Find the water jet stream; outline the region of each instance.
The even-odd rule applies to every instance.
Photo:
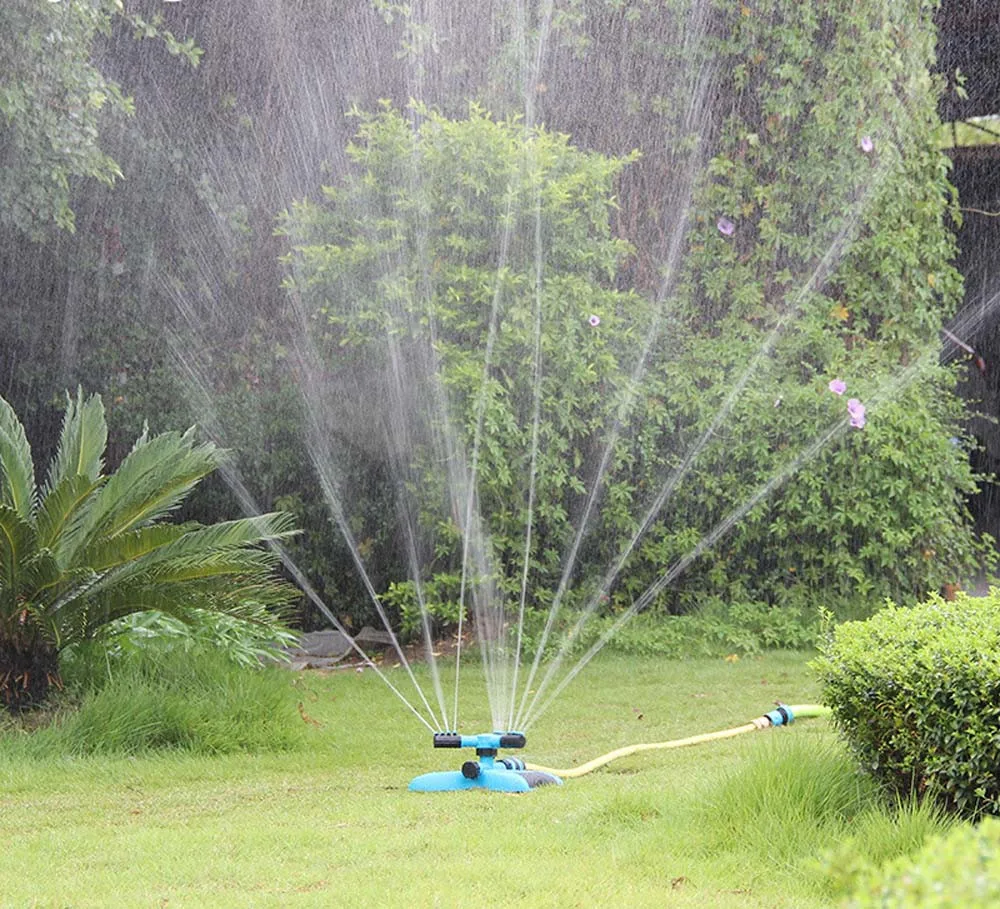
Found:
[[[396,650],[433,721],[429,721],[379,668],[329,608],[284,547],[274,541],[270,546],[280,558],[282,563],[309,599],[361,658],[366,666],[374,671],[423,725],[433,732],[436,728],[437,721],[429,704],[411,670],[388,623],[386,627],[392,637]],[[224,447],[224,434],[208,392],[204,379],[189,352],[191,345],[186,345],[174,334],[167,339],[180,372],[185,376],[189,393],[199,397],[198,412],[202,415],[201,427],[216,444]],[[262,510],[247,488],[235,466],[227,461],[218,468],[227,485],[236,497],[244,513],[249,517],[260,515]],[[380,605],[358,555],[356,565],[363,574],[366,585],[376,602],[376,606]],[[352,552],[356,553],[356,546],[351,546]]]
[[[518,710],[518,716],[525,710],[527,700],[576,566],[579,550],[590,528],[594,511],[605,480],[614,450],[638,397],[638,393],[651,353],[660,339],[665,319],[664,310],[672,292],[678,271],[677,267],[683,250],[695,181],[703,163],[699,127],[703,120],[703,107],[716,78],[714,70],[701,69],[694,90],[689,93],[690,103],[682,121],[681,134],[699,136],[699,140],[687,155],[679,184],[682,188],[680,205],[674,219],[657,293],[654,320],[631,375],[628,390],[616,412],[613,424],[606,437],[599,464],[560,577],[523,691]],[[693,33],[695,45],[703,39],[706,26],[704,7],[700,7],[703,16],[698,17],[692,30],[685,35],[685,45]],[[512,700],[517,700],[516,686],[512,693]],[[516,728],[516,718],[511,728]]]
[[[629,423],[655,348],[663,339],[688,233],[694,187],[705,162],[705,123],[718,73],[707,65],[682,73],[692,83],[687,111],[681,116],[680,138],[696,137],[691,147],[678,142],[676,187],[656,298],[654,319],[601,443],[603,448],[570,545],[530,670],[523,672],[524,622],[529,599],[531,549],[538,537],[536,521],[543,365],[541,342],[545,257],[537,199],[535,206],[535,294],[530,466],[527,485],[525,534],[514,625],[509,629],[505,592],[489,587],[491,543],[477,492],[484,430],[483,419],[500,318],[503,273],[512,243],[513,198],[503,224],[472,439],[467,449],[461,442],[436,355],[436,330],[430,305],[426,306],[431,344],[422,363],[440,425],[431,428],[447,466],[452,513],[461,535],[461,590],[453,704],[451,718],[434,656],[430,616],[420,569],[420,520],[406,486],[408,467],[404,457],[421,428],[407,421],[406,354],[389,337],[389,418],[383,429],[397,483],[396,500],[405,553],[419,606],[423,643],[437,695],[436,711],[420,688],[397,640],[394,645],[436,729],[456,729],[459,723],[459,696],[466,604],[476,623],[494,726],[518,729],[534,722],[592,657],[591,653],[556,686],[574,639],[625,568],[628,559],[691,470],[697,458],[726,421],[755,376],[767,368],[775,343],[808,295],[823,283],[851,238],[866,201],[852,205],[853,223],[845,223],[811,276],[728,393],[706,427],[664,481],[633,532],[599,582],[599,587],[547,668],[544,655],[577,570],[584,541],[591,531],[616,447]],[[311,428],[306,442],[331,518],[347,544],[367,592],[388,631],[392,630],[353,536],[322,414],[328,409],[316,351],[296,351],[306,380],[300,388]],[[515,0],[514,31],[527,131],[534,130],[553,14],[552,0],[541,5],[534,36],[529,37],[530,11],[524,0]],[[715,526],[632,604],[626,617],[646,608],[664,588],[795,470],[815,455],[814,446],[833,439],[847,421],[830,428]],[[323,90],[309,93],[301,83],[310,74],[319,84],[321,72],[288,71],[299,80],[282,79],[280,99],[310,124],[318,149],[324,140],[322,128],[332,109]],[[712,23],[710,3],[694,2],[675,42],[687,54],[700,45]],[[245,178],[219,147],[201,150],[212,179],[220,185]],[[443,23],[440,3],[416,4],[411,11],[414,29],[432,32]],[[430,52],[421,46],[412,60],[407,85],[418,99],[434,88],[419,56]],[[424,267],[424,283],[414,303],[430,303],[431,296],[426,231],[417,230],[417,257]],[[197,243],[193,251],[193,267],[209,284],[218,271],[207,244]],[[206,403],[201,413],[210,413],[210,392],[179,343],[175,355]],[[275,59],[293,57],[294,40],[272,11]],[[320,611],[344,634],[343,629],[298,570],[285,563]],[[176,289],[177,307],[195,337],[202,328],[186,296]],[[287,167],[301,176],[312,169],[304,141],[292,145],[300,158]],[[886,175],[890,154],[876,158],[868,198]],[[238,475],[225,478],[246,509],[254,508]],[[309,342],[308,317],[293,297],[303,346]],[[400,694],[405,703],[429,728],[431,724]],[[415,167],[410,175],[413,186],[422,178]],[[400,263],[384,262],[386,275]],[[957,318],[950,327],[965,337]],[[625,618],[601,639],[612,637]]]
[[[534,698],[525,706],[528,694],[528,685],[516,721],[517,728],[528,728],[525,724],[546,689],[560,669],[573,642],[596,611],[603,597],[609,592],[634,550],[669,500],[677,486],[688,474],[695,460],[728,417],[740,396],[770,356],[780,336],[799,311],[809,295],[827,279],[856,231],[862,214],[884,178],[884,167],[882,176],[869,185],[859,201],[849,211],[824,254],[797,293],[788,309],[777,321],[752,359],[732,385],[709,425],[686,453],[680,464],[670,473],[637,529],[620,551],[616,561],[606,573],[599,587],[580,615],[534,691]]]
[[[675,561],[661,577],[646,589],[597,640],[540,705],[536,707],[537,697],[520,721],[518,728],[526,731],[544,714],[559,695],[611,639],[630,619],[643,610],[696,559],[713,546],[760,502],[766,499],[785,482],[825,449],[830,442],[850,427],[850,420],[845,418],[829,427],[742,503],[728,514],[708,532],[683,556]],[[918,378],[924,369],[938,362],[941,348],[930,349],[912,363],[900,370],[866,398],[870,406],[877,406],[880,401],[892,400],[904,389]],[[980,308],[977,317],[962,313],[953,320],[953,326],[969,330],[972,322],[982,321],[985,313],[997,308],[1000,298],[999,292]],[[949,352],[960,349],[953,341]]]

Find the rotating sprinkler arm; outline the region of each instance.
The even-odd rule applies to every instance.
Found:
[[[550,774],[563,778],[573,778],[585,775],[617,759],[643,751],[679,748],[732,737],[749,732],[792,723],[795,718],[821,717],[830,714],[830,708],[820,705],[790,705],[778,704],[775,710],[769,712],[744,725],[728,729],[665,742],[636,744],[617,749],[574,768],[564,769],[554,769],[530,763],[526,764],[527,769]]]
[[[478,751],[490,751],[494,753],[501,748],[523,748],[526,743],[525,735],[519,732],[478,734],[473,736],[464,736],[457,733],[443,732],[434,734],[433,743],[434,748],[473,748]]]

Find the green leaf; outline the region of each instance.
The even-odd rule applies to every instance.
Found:
[[[33,463],[30,448],[22,425],[8,402],[0,397],[0,502],[10,506],[23,520],[30,520],[34,509],[36,495]]]
[[[37,554],[37,539],[33,525],[21,517],[14,509],[7,505],[0,504],[0,586],[4,593],[3,601],[4,615],[0,616],[7,620],[23,596],[30,596],[31,591],[25,589],[24,577],[30,564]]]
[[[116,536],[161,519],[175,509],[198,483],[218,466],[222,453],[211,443],[195,444],[192,430],[184,434],[169,432],[151,438],[141,437],[117,470],[98,491],[89,506],[87,523],[81,534],[83,545],[90,546],[102,539]]]
[[[93,395],[84,400],[82,389],[78,388],[75,399],[67,395],[67,405],[56,455],[51,463],[46,483],[46,490],[51,490],[68,478],[83,476],[96,483],[103,467],[103,457],[107,441],[107,428],[101,395]]]
[[[86,517],[86,505],[102,481],[95,482],[85,475],[65,476],[60,483],[46,492],[36,515],[36,522],[40,547],[73,548],[75,535],[79,527],[84,524]]]

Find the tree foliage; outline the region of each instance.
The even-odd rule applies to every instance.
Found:
[[[71,230],[74,222],[70,201],[70,179],[89,176],[108,183],[121,175],[117,164],[100,148],[99,127],[103,113],[128,114],[132,107],[118,85],[106,79],[91,60],[94,35],[107,28],[120,3],[110,0],[95,4],[82,2],[36,3],[31,0],[13,0],[0,10],[0,52],[7,63],[0,85],[2,155],[0,165],[0,220],[37,236],[51,224]]]
[[[934,59],[933,3],[913,2],[890,12],[882,4],[772,2],[717,6],[718,23],[703,45],[717,72],[711,154],[693,189],[685,267],[673,298],[691,341],[685,355],[667,364],[669,406],[700,433],[705,446],[693,464],[694,481],[682,489],[644,555],[655,565],[671,558],[692,514],[704,533],[739,518],[702,570],[680,579],[676,595],[690,602],[706,596],[784,602],[821,598],[833,607],[891,596],[909,601],[975,572],[990,552],[975,539],[964,498],[976,491],[953,370],[939,364],[939,329],[960,302],[961,279],[953,267],[955,199],[947,180],[948,163],[934,144],[936,85],[927,72]],[[849,425],[848,398],[868,406],[864,428]],[[829,389],[838,378],[848,387],[842,398]],[[768,484],[788,474],[772,493]]]
[[[357,170],[320,205],[302,204],[292,216],[296,289],[317,315],[327,361],[347,370],[352,351],[377,347],[382,365],[404,363],[394,380],[372,381],[364,413],[407,412],[435,413],[434,375],[447,391],[447,416],[477,470],[476,491],[504,577],[513,579],[528,525],[528,479],[537,476],[532,523],[532,589],[541,601],[550,596],[592,491],[600,509],[582,553],[593,585],[607,568],[618,565],[610,609],[657,602],[676,612],[713,599],[800,607],[818,597],[833,609],[859,609],[888,594],[908,601],[972,573],[988,559],[989,541],[977,542],[963,499],[975,491],[952,371],[938,364],[938,332],[961,292],[949,219],[956,216],[945,161],[936,149],[931,6],[915,2],[901,18],[872,5],[773,2],[753,7],[718,6],[690,52],[691,66],[713,60],[715,96],[699,135],[708,148],[674,214],[683,233],[684,260],[644,299],[613,289],[627,246],[612,246],[614,262],[591,252],[590,230],[607,237],[610,185],[589,196],[584,158],[566,144],[565,162],[578,166],[569,216],[557,212],[561,168],[548,169],[535,185],[531,168],[546,160],[540,132],[522,147],[479,113],[459,122],[419,108],[411,121],[390,112],[366,118],[351,153]],[[458,548],[462,520],[448,516],[445,444],[432,459],[398,442],[384,447],[398,474],[439,502],[422,565]],[[532,254],[538,252],[542,300],[558,288],[559,305],[540,305],[540,382],[532,352]],[[534,386],[541,399],[537,475],[531,470]],[[534,241],[532,192],[544,242]],[[427,347],[416,361],[406,351],[416,338]],[[588,308],[602,320],[595,332],[584,323]],[[606,442],[610,471],[596,477]],[[371,370],[372,359],[358,358],[354,368]],[[619,563],[632,538],[640,545]],[[570,319],[560,308],[576,298]]]
[[[0,42],[12,63],[0,81],[0,169],[0,252],[9,329],[0,343],[0,386],[47,453],[59,438],[60,389],[82,383],[103,393],[116,458],[143,426],[187,425],[208,401],[255,497],[293,510],[310,531],[293,544],[303,566],[341,611],[364,621],[367,597],[345,545],[330,539],[330,515],[301,440],[315,414],[299,407],[303,377],[293,353],[297,305],[278,289],[273,215],[295,197],[318,197],[322,180],[340,188],[321,205],[294,213],[337,269],[296,290],[322,316],[313,323],[336,396],[322,424],[351,497],[365,500],[350,522],[380,592],[413,572],[402,525],[423,526],[417,562],[450,578],[460,543],[440,446],[444,412],[470,458],[480,423],[478,496],[501,561],[515,566],[523,551],[533,416],[534,210],[544,212],[544,395],[566,414],[539,420],[531,573],[547,598],[592,492],[599,507],[579,550],[595,587],[634,533],[643,537],[610,594],[609,610],[622,610],[670,573],[658,601],[672,611],[708,602],[803,606],[821,592],[831,605],[890,595],[905,601],[973,572],[988,552],[972,536],[963,502],[976,488],[952,373],[936,363],[937,328],[956,309],[961,284],[951,265],[956,210],[945,161],[934,148],[933,2],[568,0],[556,5],[483,0],[433,15],[433,5],[375,2],[344,10],[330,0],[283,4],[138,4],[165,13],[159,24],[109,0],[13,1],[0,10]],[[343,148],[356,123],[344,110],[376,111],[381,97],[403,110],[410,96],[425,104],[390,127],[387,115],[367,116],[351,154]],[[188,502],[189,513],[209,520],[232,501],[211,479]],[[410,410],[438,417],[398,422],[417,434],[409,451],[375,415]],[[486,384],[479,389],[494,297],[500,312]],[[848,396],[869,407],[864,430],[846,425]],[[77,231],[32,247],[23,240],[75,222]],[[518,142],[544,123],[531,143],[554,159],[531,161]],[[601,215],[566,206],[553,193],[590,198]],[[390,380],[383,369],[394,349],[410,371]],[[609,431],[613,437],[604,484],[595,481]],[[170,56],[196,57],[195,44],[206,50],[197,70]],[[418,513],[399,521],[395,502],[408,500]],[[674,469],[686,475],[657,506]],[[849,385],[842,399],[827,390],[835,377]],[[648,345],[640,383],[631,371]],[[60,54],[45,53],[58,32]]]
[[[178,42],[169,31],[161,30],[162,20],[126,15],[122,0],[62,0],[40,3],[33,0],[9,0],[0,10],[0,53],[6,64],[0,79],[0,224],[16,227],[36,238],[52,228],[74,229],[71,180],[88,177],[109,184],[122,175],[118,165],[103,148],[99,131],[105,118],[132,114],[133,104],[116,81],[107,77],[92,60],[96,36],[109,33],[116,18],[124,16],[140,38],[163,37],[172,53],[183,54],[196,63],[198,53],[192,42]]]
[[[480,513],[489,539],[476,570],[515,587],[525,555],[526,526],[532,526],[528,574],[533,597],[550,597],[595,480],[596,458],[629,390],[627,365],[649,322],[650,306],[639,296],[614,289],[616,266],[628,247],[611,236],[608,221],[613,176],[625,163],[575,149],[565,136],[531,128],[516,120],[496,121],[474,106],[466,120],[452,120],[418,106],[411,112],[418,125],[391,108],[362,117],[357,139],[349,151],[357,168],[341,186],[327,188],[324,201],[296,205],[283,226],[293,245],[290,287],[308,311],[324,367],[334,376],[351,375],[350,386],[328,385],[322,396],[335,407],[332,426],[347,420],[369,439],[369,458],[382,459],[400,483],[417,538],[418,571],[456,572],[463,555],[462,539],[475,537]],[[616,471],[607,495],[628,498],[629,470]],[[345,495],[359,485],[343,476]],[[351,404],[343,391],[348,387],[360,397]],[[627,445],[617,455],[627,463]]]

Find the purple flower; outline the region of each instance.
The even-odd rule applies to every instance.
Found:
[[[861,149],[864,153],[869,154],[874,150],[874,142],[871,136],[867,135],[861,138],[860,145]]]
[[[588,321],[591,327],[597,327],[600,323],[600,318],[596,314],[592,314],[589,318]]]
[[[721,233],[726,236],[732,236],[735,231],[735,224],[729,219],[723,216],[717,220],[717,227],[720,232]]]
[[[856,397],[848,400],[847,407],[850,418],[850,426],[857,428],[863,428],[867,422],[865,416],[866,408]]]
[[[828,385],[829,390],[837,395],[842,395],[846,390],[846,383],[841,379],[837,378],[830,381]]]

